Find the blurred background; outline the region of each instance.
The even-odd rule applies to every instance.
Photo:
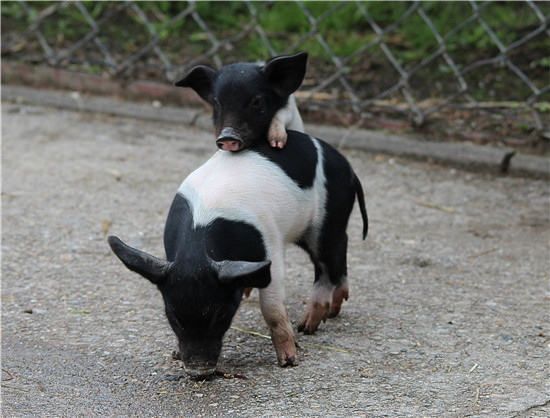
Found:
[[[377,2],[349,1],[327,2],[303,1],[154,1],[56,2],[1,1],[2,82],[45,88],[69,89],[91,94],[111,94],[134,100],[153,100],[164,105],[202,106],[181,89],[167,88],[177,76],[199,63],[218,67],[232,62],[265,60],[273,56],[309,51],[308,73],[297,96],[305,121],[342,126],[383,130],[404,135],[441,141],[466,141],[514,148],[522,152],[547,155],[550,147],[550,2],[525,1],[521,2]],[[127,97],[125,85],[144,80],[149,87],[136,97]],[[87,75],[76,84],[70,82],[72,73]]]

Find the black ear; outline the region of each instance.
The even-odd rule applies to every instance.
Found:
[[[212,260],[212,264],[215,270],[217,271],[220,282],[227,284],[233,284],[240,288],[254,287],[259,288],[265,288],[270,284],[271,278],[270,269],[271,261],[253,262],[223,260],[225,261],[217,262]]]
[[[210,104],[212,101],[212,86],[217,74],[216,70],[208,66],[200,65],[194,67],[186,74],[175,81],[175,86],[182,87],[190,87],[204,100]]]
[[[149,280],[153,283],[159,285],[166,279],[171,263],[167,261],[158,258],[129,246],[120,240],[118,237],[110,236],[108,242],[115,255],[125,264],[127,268],[141,275]]]
[[[263,68],[264,73],[265,73],[270,81],[274,86],[277,93],[283,97],[287,97],[299,88],[305,76],[308,54],[306,51],[289,56],[282,56],[273,58],[268,61]]]

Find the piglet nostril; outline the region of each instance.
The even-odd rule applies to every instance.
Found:
[[[216,141],[218,147],[223,150],[235,151],[239,151],[243,146],[243,142],[239,135],[230,127],[226,127],[222,129],[222,130],[219,136]]]
[[[238,151],[240,150],[242,146],[242,142],[238,141],[230,140],[223,140],[223,139],[217,141],[217,145],[220,149],[230,151]]]

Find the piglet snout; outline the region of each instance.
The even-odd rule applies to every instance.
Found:
[[[216,141],[217,146],[222,150],[235,151],[239,151],[243,146],[243,141],[235,131],[230,127],[226,127],[222,129],[222,130]]]

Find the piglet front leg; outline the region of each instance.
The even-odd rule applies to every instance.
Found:
[[[291,95],[288,100],[287,105],[278,111],[272,119],[268,132],[268,141],[272,147],[281,148],[285,146],[287,139],[286,129],[290,129],[302,132],[304,131],[303,123],[298,109],[294,95]]]
[[[286,129],[284,123],[278,116],[281,111],[274,116],[274,117],[270,125],[268,133],[268,139],[271,146],[275,148],[282,148],[286,145],[287,137]]]
[[[288,324],[282,325],[283,324],[278,324],[271,328],[271,338],[277,354],[278,365],[282,367],[293,366],[297,366],[299,363],[296,347],[297,343],[292,330]]]
[[[295,366],[299,365],[299,361],[296,347],[297,343],[283,303],[283,293],[279,283],[272,283],[268,288],[260,289],[260,305],[263,316],[270,330],[271,338],[273,344],[276,351],[278,363],[280,367]]]

